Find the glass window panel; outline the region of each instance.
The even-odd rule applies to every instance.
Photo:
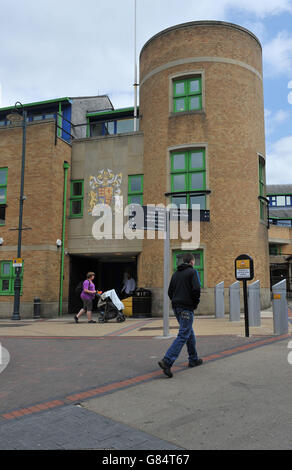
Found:
[[[201,105],[200,107],[200,97],[198,96],[193,96],[195,97],[190,97],[189,105],[189,109],[191,110],[195,110],[200,109]]]
[[[175,154],[172,156],[173,170],[185,170],[185,154]]]
[[[277,196],[277,206],[285,206],[285,196]]]
[[[0,225],[3,225],[5,222],[5,217],[6,209],[4,205],[0,205]]]
[[[34,115],[33,117],[33,121],[38,121],[43,119],[43,115]]]
[[[289,220],[280,220],[279,222],[278,220],[278,225],[281,226],[291,226],[291,221]]]
[[[179,209],[179,206],[187,203],[187,201],[185,196],[178,196],[176,197],[172,197],[172,201],[171,199],[172,204],[175,204]]]
[[[82,201],[73,201],[75,200],[71,201],[71,211],[72,215],[80,215],[82,212],[82,205],[81,207]]]
[[[175,100],[175,111],[184,111],[185,109],[185,100],[184,98],[180,98]]]
[[[184,95],[185,93],[185,83],[183,82],[177,82],[179,83],[175,83],[175,95]]]
[[[6,188],[0,188],[0,203],[4,203],[6,200]]]
[[[6,124],[6,122],[4,121],[0,121],[0,126],[5,126]]]
[[[104,131],[105,135],[111,135],[115,133],[115,121],[110,121],[112,122],[105,122],[104,125]]]
[[[206,208],[206,197],[203,195],[199,196],[190,196],[190,206],[191,208],[192,204],[197,205],[199,204],[200,206],[200,210],[205,210]]]
[[[3,276],[9,276],[10,274],[10,263],[3,263],[2,266],[2,272]]]
[[[0,290],[5,291],[9,291],[9,280],[2,280],[2,289]]]
[[[173,191],[183,191],[187,188],[184,187],[186,186],[185,181],[185,174],[180,174],[176,175],[172,175],[173,189]]]
[[[7,170],[5,169],[0,169],[0,185],[6,185],[6,180]]]
[[[94,136],[99,136],[103,135],[103,123],[101,122],[97,122],[99,123],[91,123],[90,126],[91,132],[91,136],[96,137]]]
[[[176,257],[176,267],[177,267],[181,264],[183,263],[183,254],[177,254]]]
[[[129,203],[132,204],[138,204],[142,205],[142,196],[130,196],[129,199]]]
[[[135,177],[131,177],[130,180],[130,192],[142,192],[142,180],[141,176],[137,176]]]
[[[123,133],[134,132],[134,119],[126,119],[118,121],[117,122],[117,133]]]
[[[77,196],[82,196],[82,192],[83,192],[82,190],[83,186],[82,182],[74,182],[73,185],[72,193],[72,197]]]
[[[200,152],[191,152],[191,159],[190,163],[191,169],[199,168],[203,168],[204,166],[204,155],[202,151]]]
[[[204,173],[200,172],[195,172],[197,173],[192,173],[190,176],[190,189],[200,189],[204,187]]]
[[[189,85],[189,89],[190,93],[195,93],[200,92],[200,80],[198,79],[192,79],[194,80],[190,80]]]
[[[47,114],[43,117],[46,119],[54,119],[55,117],[55,115],[53,114]]]

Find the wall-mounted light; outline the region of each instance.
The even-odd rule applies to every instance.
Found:
[[[0,238],[0,246],[2,246],[4,242],[4,239],[2,238]]]
[[[62,241],[59,239],[56,240],[56,245],[58,248],[62,246]]]

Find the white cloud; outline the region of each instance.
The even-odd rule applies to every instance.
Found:
[[[291,104],[292,104],[292,91],[288,93],[288,103]],[[288,83],[288,87],[289,89],[292,88],[292,80]]]
[[[289,119],[290,115],[289,111],[284,110],[280,109],[275,112],[274,113],[267,109],[265,109],[265,127],[266,135],[269,135],[276,131],[279,126]]]
[[[234,0],[226,3],[234,8],[245,10],[258,16],[262,18],[268,15],[273,15],[278,14],[284,12],[292,12],[292,5],[290,0],[246,0],[242,2],[238,0]]]
[[[263,46],[263,56],[265,71],[265,76],[272,76],[291,75],[292,71],[292,35],[285,31],[280,31],[277,36]]]
[[[292,135],[283,138],[271,145],[271,149],[267,154],[267,184],[292,184]]]
[[[0,75],[3,88],[2,106],[12,104],[17,100],[27,102],[64,96],[77,96],[101,93],[106,94],[120,94],[122,102],[133,95],[134,55],[133,32],[134,12],[134,0],[112,0],[106,3],[99,0],[52,0],[45,2],[10,0],[6,2],[0,0],[1,5],[0,28],[2,37],[9,38],[0,50]],[[282,12],[292,13],[292,0],[206,0],[199,2],[192,0],[137,0],[137,54],[149,38],[163,29],[180,23],[204,19],[228,21],[232,22],[233,14],[249,14],[251,28],[256,34],[264,35],[262,19]]]

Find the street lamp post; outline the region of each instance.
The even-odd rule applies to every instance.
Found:
[[[6,117],[12,122],[14,122],[22,120],[22,154],[21,177],[20,193],[19,206],[19,212],[18,235],[17,258],[21,258],[22,231],[23,212],[24,194],[24,181],[25,163],[26,141],[26,132],[27,112],[21,103],[17,102],[15,105],[14,111]],[[12,320],[20,320],[20,303],[21,281],[20,273],[22,268],[16,266],[16,277],[14,283],[14,306],[13,311]],[[17,107],[21,108],[21,115],[18,110]]]

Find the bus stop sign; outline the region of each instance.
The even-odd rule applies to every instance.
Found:
[[[235,277],[238,281],[242,281],[244,280],[248,281],[253,279],[254,277],[254,265],[253,260],[250,256],[246,254],[242,254],[235,259]]]

